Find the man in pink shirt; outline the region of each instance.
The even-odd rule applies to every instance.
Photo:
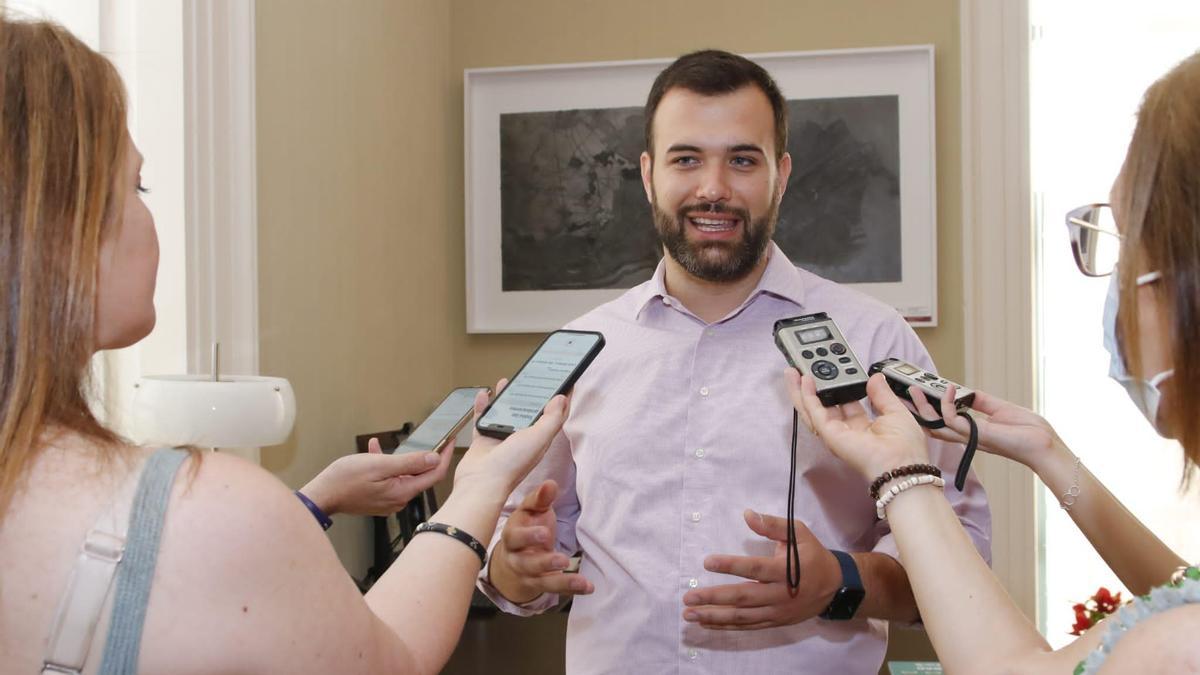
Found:
[[[787,364],[773,343],[773,324],[780,318],[826,311],[836,322],[864,366],[892,355],[932,370],[933,364],[915,334],[894,310],[867,296],[795,267],[771,240],[790,167],[784,99],[764,69],[734,54],[707,50],[683,56],[658,76],[646,105],[647,145],[640,162],[643,181],[665,254],[652,279],[571,323],[569,328],[602,331],[608,344],[574,387],[571,415],[545,457],[509,500],[479,585],[504,611],[525,615],[544,612],[572,595],[565,664],[568,673],[875,673],[885,653],[887,621],[913,622],[920,618],[885,520],[877,523],[867,484],[800,427],[796,506],[801,573],[799,591],[790,593],[785,578],[785,521],[765,514],[785,514],[793,414],[782,373]],[[961,495],[947,487],[964,527],[985,559],[989,556],[990,518],[982,488],[972,475]],[[935,442],[930,455],[951,476],[962,450]],[[563,572],[575,552],[583,553],[579,574]]]

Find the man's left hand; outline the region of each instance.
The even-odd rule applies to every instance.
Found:
[[[793,591],[787,582],[786,561],[787,519],[746,510],[744,516],[747,524],[755,533],[777,542],[774,555],[769,557],[722,555],[709,555],[704,562],[705,570],[743,577],[751,581],[691,590],[684,595],[684,619],[710,629],[727,630],[753,630],[797,623],[815,617],[825,610],[841,585],[841,571],[837,560],[829,550],[823,546],[801,521],[794,522],[799,555],[799,588]]]

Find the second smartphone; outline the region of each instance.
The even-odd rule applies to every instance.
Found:
[[[602,333],[587,331],[559,330],[552,333],[546,338],[504,389],[491,403],[481,416],[476,426],[480,433],[497,438],[504,438],[518,430],[532,426],[541,415],[544,407],[554,396],[568,392],[580,376],[605,345]]]
[[[474,401],[478,392],[482,390],[490,392],[490,387],[465,387],[452,390],[423,422],[392,452],[396,454],[433,451],[443,446],[448,440],[459,432],[471,418],[474,411]]]

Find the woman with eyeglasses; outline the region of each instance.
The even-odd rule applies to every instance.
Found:
[[[879,510],[891,525],[927,631],[947,673],[1073,673],[1200,673],[1200,569],[1190,567],[1135,518],[1092,476],[1044,419],[1028,410],[979,391],[972,406],[978,419],[979,448],[1027,465],[1062,501],[1062,506],[1125,585],[1142,597],[1062,649],[1053,652],[1031,622],[1015,606],[965,534],[933,477],[909,475],[909,466],[928,463],[924,433],[879,374],[870,379],[867,395],[878,414],[872,421],[861,404],[823,408],[811,381],[790,370],[787,376],[793,401],[805,422],[838,455],[869,479],[883,478]],[[1133,401],[1161,435],[1180,440],[1188,473],[1200,459],[1200,52],[1175,67],[1146,91],[1126,158],[1110,194],[1111,205],[1091,204],[1067,215],[1076,261],[1084,275],[1112,275],[1104,313],[1104,341],[1111,355],[1110,375],[1125,387]],[[940,416],[916,389],[912,393],[918,412],[927,418],[945,417],[947,427],[930,433],[944,440],[964,442],[970,429],[954,408],[953,386],[940,401]],[[1163,476],[1163,490],[1178,486],[1178,476]]]
[[[508,493],[539,460],[566,417],[566,399],[556,397],[536,424],[501,441],[478,436],[456,469],[454,491],[365,596],[359,592],[308,510],[272,475],[233,456],[133,446],[99,423],[89,404],[88,366],[95,351],[129,346],[147,335],[155,323],[153,295],[159,253],[153,218],[142,200],[141,156],[128,134],[123,85],[113,64],[53,23],[13,21],[0,9],[0,673],[415,673],[437,673],[449,658],[461,631],[485,551]],[[372,510],[383,500],[408,497],[404,487],[396,494],[361,494],[355,502],[333,501],[340,508]],[[339,483],[365,481],[360,460],[334,468],[330,476]],[[330,491],[310,484],[312,496],[325,500]]]

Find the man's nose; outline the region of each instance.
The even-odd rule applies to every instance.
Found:
[[[727,201],[731,198],[729,183],[722,167],[716,166],[705,170],[696,191],[697,199],[708,202],[716,202]]]

